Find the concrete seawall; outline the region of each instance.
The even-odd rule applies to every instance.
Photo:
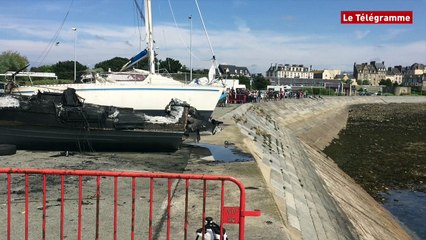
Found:
[[[348,176],[336,166],[333,160],[326,157],[321,151],[345,126],[348,114],[347,109],[349,105],[366,103],[417,102],[426,102],[426,97],[327,97],[319,100],[307,99],[299,99],[242,105],[221,117],[226,123],[236,123],[243,138],[233,139],[239,147],[251,153],[255,158],[265,180],[274,198],[284,223],[286,236],[276,238],[278,239],[407,239],[411,238],[395,219]]]

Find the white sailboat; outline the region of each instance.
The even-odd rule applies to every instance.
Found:
[[[27,95],[31,95],[35,94],[39,91],[44,92],[61,92],[68,88],[74,88],[79,96],[83,98],[85,102],[101,105],[121,107],[127,107],[153,115],[163,115],[165,107],[173,97],[186,102],[197,109],[200,115],[207,119],[211,116],[224,89],[220,87],[197,85],[188,85],[168,77],[163,76],[155,72],[153,31],[151,4],[151,0],[145,0],[145,25],[147,38],[147,51],[149,59],[149,71],[139,72],[139,76],[143,76],[136,81],[134,80],[108,81],[97,81],[93,83],[73,84],[44,85],[32,86],[19,86],[11,90],[13,94]],[[137,59],[132,58],[132,62],[125,67],[131,66]],[[134,57],[142,57],[143,52]]]

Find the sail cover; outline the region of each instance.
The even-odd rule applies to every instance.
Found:
[[[148,56],[148,52],[147,49],[145,49],[130,59],[130,61],[125,64],[121,69],[120,71],[123,71],[129,68],[135,64]]]
[[[213,63],[209,70],[208,75],[208,79],[210,83],[214,80],[216,69],[214,64]]]

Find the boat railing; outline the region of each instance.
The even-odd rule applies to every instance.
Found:
[[[170,72],[165,68],[160,68],[162,69],[158,69],[158,72],[160,75],[172,78],[172,76]]]

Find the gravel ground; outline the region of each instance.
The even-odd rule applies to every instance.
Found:
[[[26,151],[20,150],[14,155],[0,157],[0,168],[76,169],[95,170],[158,172],[208,174],[231,176],[242,181],[246,185],[246,210],[261,209],[262,215],[256,218],[252,217],[246,218],[246,239],[275,239],[282,234],[284,227],[276,205],[264,181],[255,161],[239,162],[216,162],[211,159],[211,153],[207,148],[185,145],[174,153],[142,153],[110,152],[78,153],[67,156],[55,151]],[[22,239],[24,235],[25,197],[25,178],[12,176],[12,204],[11,208],[12,218],[12,239]],[[58,237],[60,213],[60,179],[52,176],[47,176],[47,218],[46,235],[47,239],[53,239]],[[31,239],[41,239],[42,230],[42,176],[30,176],[29,230]],[[83,207],[82,211],[83,227],[83,239],[94,239],[96,198],[96,178],[83,177]],[[65,237],[76,240],[77,228],[78,177],[65,177]],[[131,179],[119,180],[118,207],[118,239],[129,239],[131,226]],[[100,239],[113,239],[113,217],[112,213],[114,196],[112,190],[114,186],[113,179],[102,178],[100,206],[101,210]],[[156,180],[154,198],[153,239],[165,239],[167,196],[167,181]],[[136,239],[145,239],[148,233],[149,179],[142,181],[137,180],[136,201]],[[172,209],[172,236],[176,239],[183,239],[185,188],[185,180],[173,180],[171,205]],[[203,189],[202,182],[190,182],[189,194],[188,239],[195,239],[195,230],[201,227],[202,221],[201,217]],[[206,214],[218,222],[220,218],[218,207],[220,203],[220,182],[207,184],[207,205]],[[238,128],[225,125],[226,130],[212,136],[202,136],[202,142],[221,145],[227,140],[235,143],[238,139],[231,138],[239,135]],[[3,227],[0,228],[0,236],[6,236],[7,214],[6,195],[7,177],[3,173],[0,177],[0,222]],[[234,185],[225,183],[225,206],[239,206],[239,192]],[[229,239],[238,239],[238,225],[226,224]],[[219,108],[216,118],[235,108],[234,107]]]

